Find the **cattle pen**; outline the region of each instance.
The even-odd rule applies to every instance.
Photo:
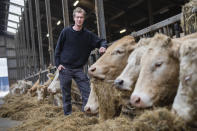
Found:
[[[145,109],[137,110],[136,107],[131,106],[131,98],[127,96],[130,101],[129,105],[121,105],[113,108],[121,108],[119,114],[112,115],[113,119],[106,120],[104,123],[99,117],[98,112],[94,114],[81,112],[82,101],[82,97],[76,83],[72,81],[72,87],[71,92],[73,113],[67,117],[63,117],[61,88],[54,88],[59,84],[59,72],[55,64],[55,49],[62,30],[68,27],[73,27],[74,23],[73,11],[76,7],[80,7],[86,10],[85,20],[83,27],[95,34],[100,38],[106,40],[109,47],[115,43],[118,43],[127,36],[133,38],[137,44],[139,40],[152,38],[157,34],[163,34],[172,40],[181,38],[197,32],[197,4],[196,0],[57,0],[0,0],[0,83],[0,119],[5,123],[10,122],[10,125],[0,124],[0,130],[81,130],[85,131],[90,130],[125,130],[125,131],[133,129],[134,131],[141,130],[187,130],[192,131],[196,129],[197,124],[193,126],[188,125],[170,111],[172,104],[164,107],[152,107],[146,111]],[[97,86],[94,82],[99,77],[95,77],[88,72],[91,68],[104,54],[99,54],[99,49],[92,50],[86,63],[83,67],[83,70],[90,80],[92,91],[94,83],[94,91],[100,94],[99,99],[108,107],[120,104],[116,101],[107,100],[105,94],[116,93],[121,90],[116,88],[117,91],[109,89],[115,87],[115,75],[111,78],[105,80],[99,78],[101,83]],[[101,66],[108,66],[108,63],[113,63],[116,59],[109,58],[105,64],[105,60],[101,60]],[[103,87],[111,87],[102,92],[99,88]],[[117,74],[120,71],[114,69],[117,65],[111,66]],[[120,66],[126,65],[126,61],[118,64]],[[137,47],[136,45],[132,50],[128,53],[132,53]],[[106,76],[114,74],[106,71]],[[122,52],[118,50],[117,54],[121,55]],[[123,46],[124,51],[131,49],[124,49],[127,46]],[[123,91],[123,93],[128,94],[128,91]],[[113,50],[108,54],[113,54]],[[123,57],[117,57],[123,60]],[[102,83],[107,81],[107,84]]]

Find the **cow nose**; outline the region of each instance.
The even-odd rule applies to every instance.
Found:
[[[94,72],[96,69],[96,67],[90,67],[89,71],[92,72]]]
[[[117,87],[121,85],[123,85],[124,81],[125,80],[120,79],[116,79],[114,82],[114,83]]]
[[[141,102],[141,101],[140,97],[136,96],[131,96],[131,104],[135,106],[139,105]]]
[[[87,113],[91,113],[91,111],[90,107],[86,107],[88,108],[85,108],[85,112]]]

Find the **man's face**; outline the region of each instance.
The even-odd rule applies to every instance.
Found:
[[[74,17],[75,25],[80,26],[82,26],[84,22],[84,21],[85,17],[84,19],[84,15],[85,14],[76,12]]]

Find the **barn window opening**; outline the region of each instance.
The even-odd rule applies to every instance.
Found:
[[[8,16],[7,29],[8,32],[13,33],[15,34],[17,31],[17,24],[15,23],[19,23],[19,16],[21,16],[23,9],[23,7],[21,11],[21,7],[14,5],[15,4],[22,6],[24,6],[24,0],[10,0],[11,3],[14,3],[12,4],[10,4],[9,7],[9,12]]]

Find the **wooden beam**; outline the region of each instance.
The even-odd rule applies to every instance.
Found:
[[[29,14],[30,28],[31,41],[32,47],[33,58],[34,68],[34,74],[36,72],[37,62],[36,57],[35,42],[34,27],[33,15],[32,4],[32,0],[29,0],[28,3]]]
[[[148,10],[149,21],[149,25],[152,25],[153,23],[153,19],[152,6],[151,0],[147,0]]]
[[[65,27],[69,26],[69,17],[68,4],[68,0],[62,0],[62,6],[63,12],[64,26]]]
[[[40,0],[35,0],[36,14],[37,27],[38,37],[39,51],[40,64],[40,68],[41,70],[44,69],[44,65],[43,52],[42,38],[41,27],[40,11],[39,1]]]
[[[104,39],[106,39],[106,35],[105,20],[104,13],[103,0],[95,0],[95,6],[96,14],[97,22],[98,36]]]
[[[47,26],[49,35],[48,39],[49,37],[49,49],[48,49],[50,57],[50,64],[54,65],[55,64],[54,59],[54,51],[53,44],[54,46],[53,41],[52,26],[51,19],[51,15],[50,4],[50,0],[45,0],[46,13],[47,19]]]
[[[29,27],[28,14],[27,6],[25,6],[24,10],[25,24],[25,30],[26,34],[25,32],[26,38],[26,45],[27,49],[26,49],[28,53],[27,54],[27,74],[25,75],[29,75],[31,71],[30,72],[31,66],[31,60],[32,62],[31,58],[30,54],[31,56],[30,49],[30,40],[29,33],[30,35],[29,31]]]

